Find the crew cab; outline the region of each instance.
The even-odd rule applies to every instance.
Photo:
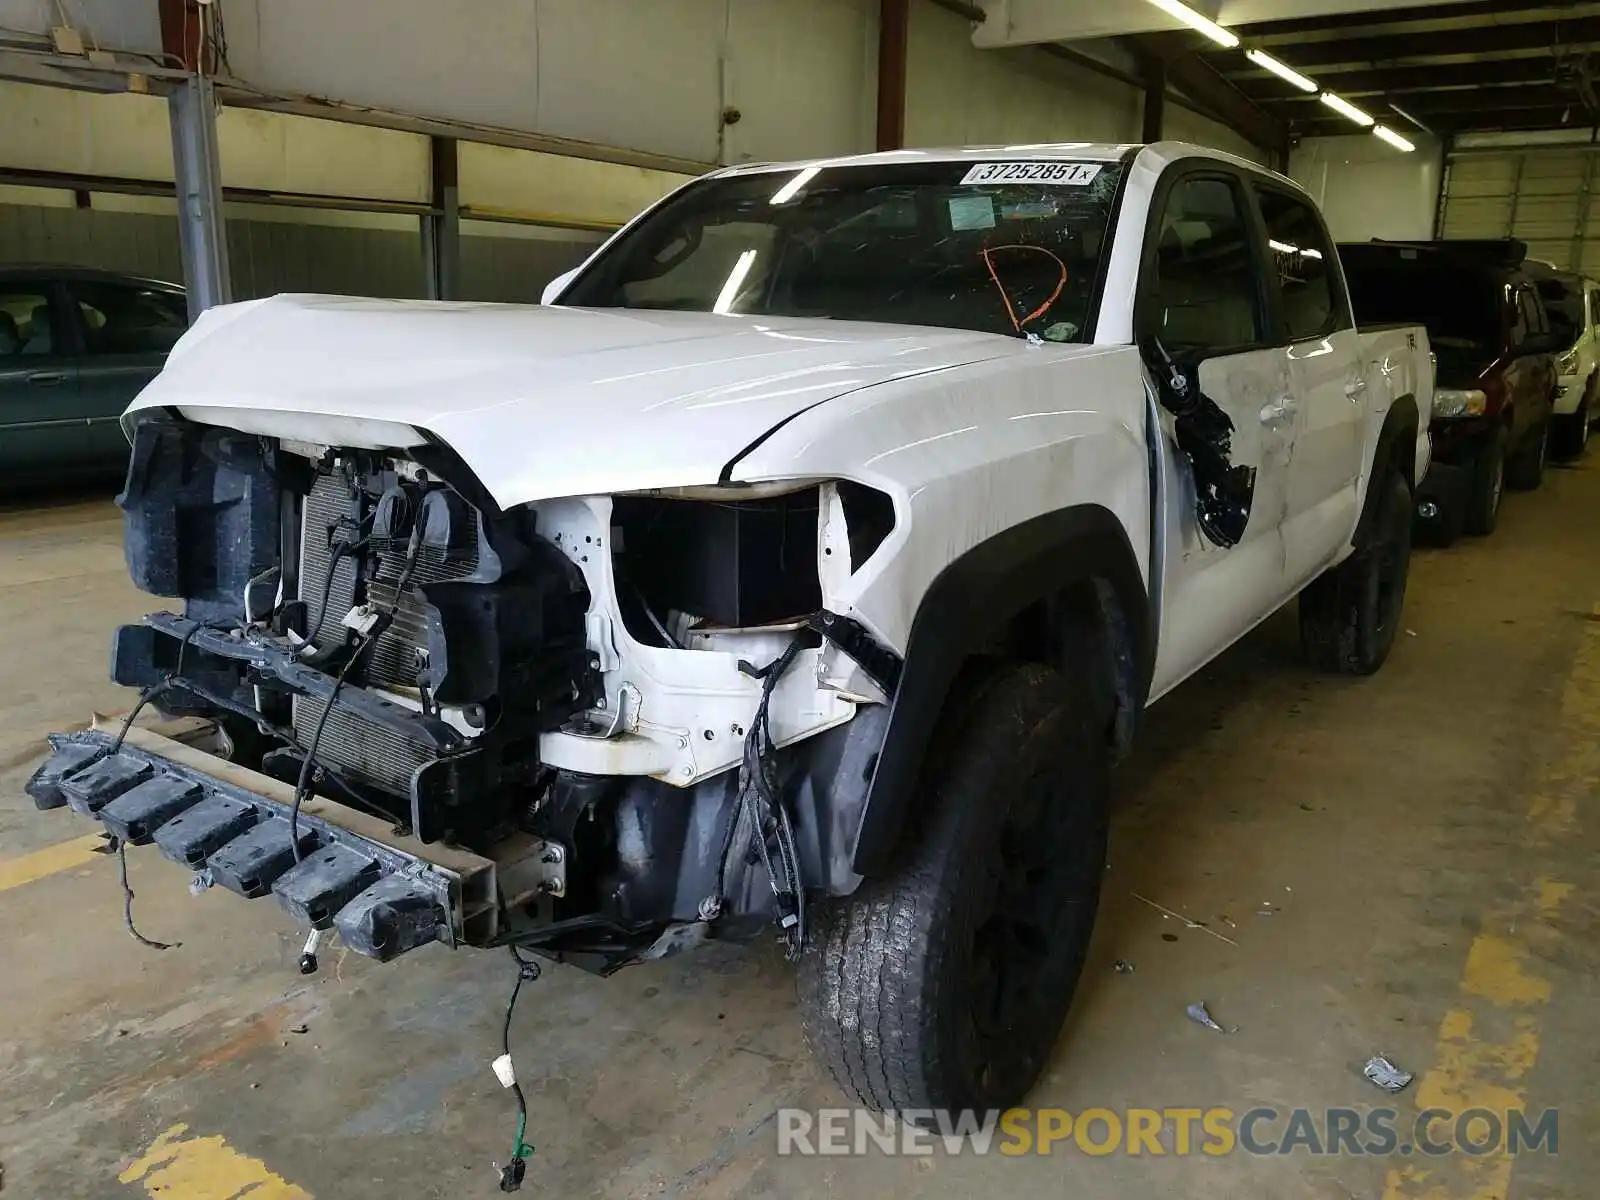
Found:
[[[1418,515],[1425,532],[1438,543],[1451,544],[1462,532],[1480,537],[1494,532],[1505,487],[1533,491],[1542,485],[1550,447],[1557,390],[1556,353],[1564,348],[1562,335],[1553,327],[1522,241],[1377,242],[1339,246],[1358,319],[1367,324],[1396,320],[1424,323],[1437,359],[1437,387],[1432,415],[1433,465],[1418,493]]]
[[[1399,630],[1410,556],[1413,490],[1426,468],[1434,375],[1421,326],[1357,332],[1335,247],[1311,199],[1288,179],[1217,151],[1165,143],[915,151],[721,170],[676,191],[622,230],[534,307],[282,296],[207,311],[125,417],[133,457],[124,494],[128,563],[139,587],[182,604],[117,632],[111,672],[167,714],[216,722],[211,751],[136,723],[60,736],[29,786],[38,803],[95,816],[122,844],[152,842],[205,884],[279,900],[294,916],[384,960],[429,943],[526,948],[605,973],[714,940],[779,935],[797,961],[805,1031],[844,1089],[879,1108],[1005,1108],[1029,1090],[1060,1031],[1088,946],[1105,859],[1109,768],[1132,750],[1144,710],[1297,595],[1304,647],[1314,667],[1360,676],[1381,667]]]

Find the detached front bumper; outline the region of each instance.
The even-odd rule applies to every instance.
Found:
[[[435,940],[452,946],[493,944],[498,932],[496,863],[470,853],[397,836],[387,822],[319,797],[304,803],[296,822],[301,859],[294,858],[289,819],[294,791],[285,784],[147,729],[134,727],[114,754],[115,734],[104,729],[50,736],[52,755],[33,775],[26,787],[40,809],[65,807],[101,822],[108,833],[133,846],[153,843],[172,861],[247,899],[273,895],[296,920],[317,929],[336,929],[350,948],[384,962]]]

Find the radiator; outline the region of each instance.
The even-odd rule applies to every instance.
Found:
[[[419,557],[391,624],[364,657],[359,669],[370,687],[412,690],[416,683],[419,650],[426,647],[425,607],[414,587],[468,577],[478,569],[479,553],[476,545],[445,557]],[[337,706],[330,714],[317,747],[318,762],[403,795],[408,793],[411,773],[432,757],[429,750]],[[329,533],[350,511],[350,491],[344,478],[338,474],[318,477],[303,505],[299,594],[309,607],[308,619],[315,625],[332,556]],[[347,633],[341,621],[356,603],[358,573],[363,560],[344,554],[333,569],[326,616],[316,642],[322,647],[338,644]],[[404,544],[367,549],[367,560],[380,563],[374,578],[368,579],[365,600],[385,613],[395,601],[395,588],[406,559]],[[323,708],[321,700],[295,699],[292,724],[303,748],[308,745]]]

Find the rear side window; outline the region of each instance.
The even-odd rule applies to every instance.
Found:
[[[1588,319],[1591,324],[1600,323],[1600,289],[1590,289],[1589,294],[1589,308]]]
[[[1549,332],[1543,308],[1532,288],[1523,287],[1516,289],[1515,302],[1515,319],[1513,335],[1513,345],[1519,345],[1529,337]]]
[[[71,282],[69,288],[82,316],[88,354],[165,354],[188,328],[187,300],[181,295],[155,288],[111,283]]]
[[[1241,186],[1232,179],[1202,177],[1181,180],[1169,192],[1157,231],[1154,272],[1144,306],[1146,328],[1157,336],[1168,351],[1215,352],[1248,349],[1265,342],[1259,273]]]
[[[1274,265],[1282,299],[1284,319],[1289,340],[1295,342],[1323,337],[1346,325],[1332,264],[1334,251],[1312,206],[1297,197],[1270,189],[1256,189],[1268,235],[1269,259]]]
[[[48,296],[40,289],[32,287],[8,288],[0,286],[0,361],[18,357],[48,355],[56,352],[56,339]]]

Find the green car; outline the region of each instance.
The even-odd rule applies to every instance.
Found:
[[[130,402],[161,369],[168,352],[189,325],[185,290],[172,284],[86,268],[33,266],[0,268],[0,480],[6,488],[121,474],[129,449],[117,419]]]

